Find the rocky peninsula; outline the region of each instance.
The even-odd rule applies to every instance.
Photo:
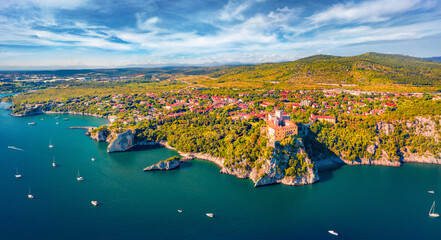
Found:
[[[177,151],[184,161],[196,158],[214,163],[221,168],[220,172],[238,177],[251,179],[254,183],[255,187],[279,183],[287,185],[300,185],[311,184],[319,180],[318,172],[309,158],[308,158],[302,142],[297,142],[295,147],[283,147],[279,146],[275,148],[269,158],[261,157],[260,162],[260,167],[248,168],[245,163],[230,165],[226,159],[212,156],[207,153],[200,153],[182,152],[171,146],[165,141],[155,142],[135,141],[134,130],[127,130],[122,133],[117,134],[113,133],[109,134],[105,133],[106,130],[100,130],[98,131],[89,131],[88,134],[94,139],[100,141],[108,141],[109,145],[107,149],[108,153],[126,151],[132,149],[137,146],[154,145],[162,146],[172,150]],[[303,173],[296,176],[285,176],[285,170],[289,166],[288,151],[295,151],[296,154],[305,155],[305,160],[308,166]],[[145,168],[144,171],[157,170],[164,170],[173,169],[179,167],[181,160],[170,162],[161,162],[152,166]]]

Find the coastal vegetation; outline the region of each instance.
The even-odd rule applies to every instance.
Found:
[[[440,131],[441,127],[441,94],[435,90],[440,87],[438,78],[441,64],[426,60],[396,55],[386,55],[370,53],[353,57],[316,56],[291,62],[245,66],[229,66],[210,68],[193,68],[158,71],[154,76],[113,81],[60,82],[40,90],[22,93],[14,97],[13,114],[19,116],[49,112],[71,112],[108,117],[112,123],[92,130],[90,134],[94,139],[111,142],[119,134],[130,131],[137,143],[165,142],[180,152],[205,154],[222,160],[223,172],[252,179],[258,185],[284,181],[290,184],[306,183],[302,177],[314,174],[315,164],[325,159],[339,158],[347,162],[356,162],[386,164],[399,164],[405,159],[426,158],[441,159]],[[270,141],[267,134],[267,119],[277,109],[283,110],[285,116],[298,125],[299,133],[275,143]],[[393,89],[394,91],[366,91],[370,83],[378,83],[375,88]],[[319,120],[332,118],[330,122]],[[317,181],[314,177],[306,181]]]

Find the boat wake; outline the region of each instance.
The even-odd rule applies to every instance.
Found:
[[[19,151],[25,151],[23,149],[12,146],[8,146],[9,149],[13,149]]]

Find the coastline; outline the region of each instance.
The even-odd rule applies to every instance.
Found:
[[[86,113],[82,112],[68,111],[64,112],[48,111],[42,111],[43,114],[65,114],[78,115],[89,116],[101,118],[107,118],[108,120],[108,117],[102,115],[96,114]]]
[[[315,161],[314,163],[318,170],[325,170],[345,165],[370,165],[394,167],[398,167],[405,163],[441,164],[441,156],[437,157],[432,155],[420,156],[411,154],[407,154],[399,161],[378,160],[362,159],[358,159],[354,161],[350,161],[337,157],[326,158]],[[159,142],[139,142],[133,145],[130,149],[137,146],[158,145],[177,152],[182,157],[182,161],[188,161],[196,158],[201,160],[210,162],[215,164],[220,168],[220,172],[226,174],[238,177],[239,178],[248,178],[248,176],[244,177],[242,172],[228,171],[223,164],[226,159],[218,157],[215,157],[207,153],[203,153],[199,152],[195,153],[189,152],[182,152],[171,146],[165,141],[161,141]],[[103,115],[80,112],[70,111],[59,112],[57,111],[39,111],[37,112],[31,112],[24,114],[9,114],[12,116],[21,117],[42,114],[68,114],[101,118],[105,118],[110,119],[108,117]],[[85,129],[89,131],[93,128],[87,127],[72,127],[76,129]],[[310,184],[308,183],[297,184],[299,185]],[[284,183],[281,184],[290,185]],[[123,151],[130,150],[127,149]]]
[[[181,157],[183,157],[182,161],[191,160],[196,158],[202,160],[208,161],[213,163],[215,164],[222,169],[224,168],[223,164],[225,160],[224,158],[216,157],[213,156],[207,153],[194,153],[182,152],[177,150],[173,147],[168,144],[169,143],[165,141],[155,142],[165,148],[176,151]]]

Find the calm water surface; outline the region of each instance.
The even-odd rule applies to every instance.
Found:
[[[434,200],[441,202],[441,166],[410,164],[397,168],[374,166],[346,166],[336,169],[320,172],[321,182],[313,185],[294,187],[279,185],[258,188],[254,188],[252,182],[219,173],[219,168],[211,163],[197,160],[183,165],[181,169],[165,172],[142,172],[142,168],[177,154],[167,149],[156,149],[110,154],[106,152],[107,143],[99,143],[84,135],[85,130],[71,130],[69,126],[98,126],[107,122],[103,119],[62,115],[57,126],[55,115],[42,115],[23,118],[10,117],[8,111],[0,110],[0,239],[259,239],[335,239],[326,231],[333,229],[340,233],[339,239],[441,239],[441,219],[432,219],[428,217],[429,208]],[[14,177],[16,167],[23,176],[20,180]],[[78,169],[84,178],[83,182],[76,181]],[[27,199],[29,186],[36,199]],[[101,203],[98,207],[91,206],[90,200],[97,200]],[[208,212],[214,212],[215,218],[209,218],[204,215]],[[53,156],[58,166],[54,169],[51,165]],[[55,149],[48,148],[50,138]],[[14,146],[23,150],[8,149],[8,146]],[[427,190],[435,190],[436,194],[428,194]],[[27,125],[32,121],[37,122],[35,126]],[[61,120],[69,116],[68,122]]]

